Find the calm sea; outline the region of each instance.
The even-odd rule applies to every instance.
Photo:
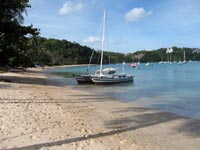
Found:
[[[68,84],[74,88],[80,88],[86,90],[92,91],[95,93],[107,95],[125,101],[133,102],[142,106],[153,108],[166,111],[193,118],[200,120],[200,62],[192,62],[185,64],[181,65],[177,63],[167,64],[162,64],[154,63],[153,65],[147,66],[144,64],[140,64],[140,69],[131,68],[128,64],[123,65],[121,64],[107,65],[103,67],[115,67],[119,68],[124,67],[126,73],[131,74],[135,76],[134,82],[128,83],[119,84],[111,85],[78,85],[74,79],[67,79]],[[87,67],[74,67],[70,68],[66,68],[54,70],[56,72],[77,72],[82,73],[86,71]],[[93,66],[89,69],[93,74],[97,68],[98,70],[100,66]]]

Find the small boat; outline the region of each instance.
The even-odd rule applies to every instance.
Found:
[[[82,74],[78,76],[75,76],[75,78],[79,84],[92,84],[93,82],[92,81],[92,77],[96,77],[100,75],[100,70],[98,70],[94,73],[96,74]],[[111,75],[116,73],[116,68],[105,68],[103,69],[102,70],[102,74],[107,75]]]
[[[147,66],[153,66],[153,63],[146,62],[148,63],[144,64]]]
[[[94,82],[96,84],[109,84],[118,83],[129,82],[133,81],[134,77],[134,76],[123,74],[113,74],[115,75],[111,75],[107,76],[109,75],[104,75],[100,76],[92,77],[92,82]]]
[[[96,84],[106,84],[117,83],[128,82],[133,81],[134,76],[130,75],[126,75],[124,72],[124,69],[122,67],[121,69],[123,70],[123,73],[119,74],[120,73],[115,73],[118,71],[116,70],[121,68],[105,68],[104,69],[103,68],[101,72],[100,70],[96,71],[96,72],[94,76],[92,76],[92,82]]]
[[[93,75],[87,74],[82,74],[80,75],[75,77],[76,81],[80,84],[88,83],[92,83],[91,76]]]
[[[104,38],[105,32],[104,34],[105,30],[106,13],[104,10],[103,25],[102,39],[101,42],[102,40],[101,51],[101,57],[100,68],[96,73],[93,77],[92,75],[92,82],[96,84],[106,84],[128,82],[133,81],[134,76],[130,75],[126,75],[124,72],[124,68],[123,71],[121,74],[117,73],[116,74],[116,69],[118,68],[104,68],[103,70],[103,56],[104,46],[104,42],[105,36]],[[125,64],[125,62],[122,63]]]
[[[136,69],[140,69],[140,65],[139,67],[140,63],[131,63],[129,66]]]
[[[134,68],[138,67],[138,64],[136,63],[131,63],[130,66]]]

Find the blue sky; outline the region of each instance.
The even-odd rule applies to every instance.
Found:
[[[103,0],[29,0],[32,7],[27,10],[29,16],[25,16],[24,24],[27,25],[33,24],[33,26],[39,28],[42,36],[49,38],[65,39],[73,42],[74,41],[83,45],[99,48],[94,45],[99,42],[99,31],[102,19],[104,9],[107,9],[107,29],[106,33],[107,37],[106,49],[111,51],[127,53],[139,50],[148,50],[157,49],[163,47],[169,47],[173,46],[184,47],[200,47],[200,0]]]

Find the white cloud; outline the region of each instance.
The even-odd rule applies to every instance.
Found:
[[[95,43],[100,42],[100,39],[97,37],[90,36],[82,41],[84,42],[82,43]]]
[[[62,15],[67,15],[73,12],[82,10],[84,7],[84,5],[83,4],[79,2],[80,3],[74,3],[70,1],[66,1],[68,2],[65,2],[61,8],[59,10],[59,14]]]
[[[127,22],[135,22],[141,20],[141,19],[146,17],[152,14],[153,12],[152,11],[146,12],[147,11],[143,9],[145,8],[134,8],[125,14],[125,18]]]

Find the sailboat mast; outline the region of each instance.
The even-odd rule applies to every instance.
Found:
[[[102,41],[101,45],[102,43],[101,48],[101,56],[100,69],[100,75],[102,75],[102,71],[103,57],[104,46],[105,38],[105,33],[106,19],[106,12],[104,9],[103,23],[103,28],[102,37]]]
[[[94,49],[93,48],[92,54],[90,58],[89,63],[87,69],[88,72],[89,70],[89,68],[91,64],[94,53]]]
[[[185,49],[184,52],[184,61],[186,61]]]

